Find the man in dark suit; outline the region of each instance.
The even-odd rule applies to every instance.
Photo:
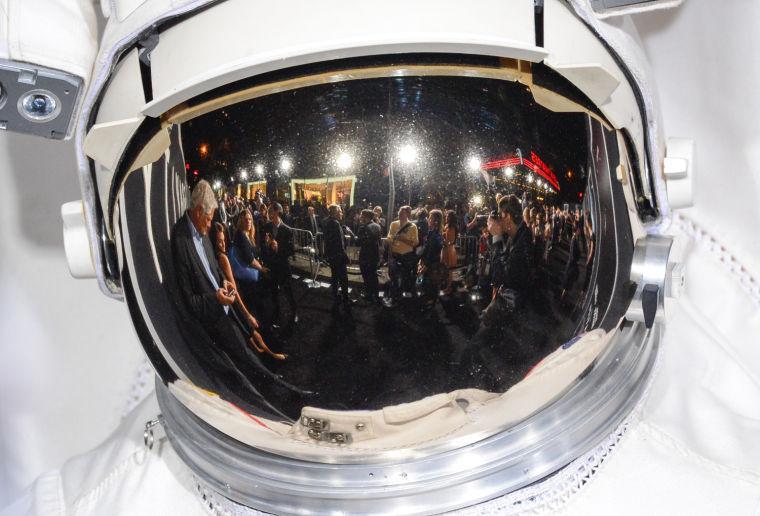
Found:
[[[237,294],[231,283],[224,279],[211,245],[208,234],[217,204],[210,185],[201,179],[193,191],[189,210],[176,222],[172,230],[171,242],[177,294],[185,312],[198,321],[211,339],[216,349],[209,352],[220,352],[228,357],[235,370],[220,380],[225,383],[233,382],[232,389],[252,390],[255,401],[280,414],[279,410],[266,401],[269,397],[261,394],[260,387],[265,386],[276,393],[280,386],[293,392],[304,393],[280,379],[266,368],[252,350],[247,341],[252,332],[245,319],[236,312],[235,302]],[[213,371],[217,375],[225,375],[225,371]]]
[[[325,243],[325,257],[331,269],[331,284],[333,300],[333,312],[337,311],[341,300],[338,295],[339,285],[342,292],[343,305],[349,313],[351,301],[348,295],[348,281],[347,270],[348,258],[345,247],[346,232],[353,236],[348,229],[343,226],[341,221],[343,216],[342,208],[338,204],[333,204],[328,207],[329,216],[323,221],[323,228]]]
[[[380,258],[380,253],[381,229],[380,225],[373,220],[374,216],[372,210],[364,209],[361,213],[360,220],[361,224],[357,233],[357,242],[360,248],[359,259],[360,268],[365,288],[365,295],[368,300],[375,302],[379,302],[379,286],[378,282],[377,269]]]
[[[281,215],[282,220],[287,226],[292,227],[294,219],[291,212],[291,208],[289,204],[285,203],[283,206],[283,211]]]
[[[320,231],[320,226],[313,206],[309,206],[307,209],[306,227],[315,237]]]
[[[292,229],[282,221],[283,207],[277,202],[272,202],[268,209],[269,222],[264,225],[263,230],[264,240],[262,253],[264,261],[271,271],[272,287],[272,300],[274,312],[273,317],[274,321],[279,321],[280,315],[279,292],[283,291],[291,311],[290,324],[298,322],[296,304],[291,283],[291,271],[289,258],[295,254]]]
[[[214,214],[212,222],[219,222],[223,226],[225,233],[225,238],[230,242],[230,233],[229,226],[232,221],[230,216],[228,215],[226,207],[227,201],[227,194],[225,193],[222,198],[219,199],[217,203],[217,208]]]

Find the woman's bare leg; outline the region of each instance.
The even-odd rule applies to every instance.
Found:
[[[278,360],[285,360],[287,357],[287,355],[282,353],[276,353],[272,352],[270,348],[268,348],[261,335],[258,331],[254,331],[252,337],[252,341],[256,341],[256,347],[260,352],[264,352],[268,354],[274,358]]]

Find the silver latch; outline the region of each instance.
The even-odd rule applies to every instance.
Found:
[[[329,432],[330,424],[329,420],[314,418],[306,416],[302,416],[300,421],[302,426],[308,428],[308,436],[313,439],[318,441],[331,443],[332,444],[348,444],[352,441],[351,434],[347,432]]]
[[[644,322],[647,328],[651,328],[655,321],[660,321],[664,314],[665,285],[669,280],[669,272],[668,267],[670,251],[673,240],[670,236],[656,235],[648,235],[645,237],[638,239],[635,246],[630,278],[636,285],[636,290],[627,311],[626,316],[629,320]]]
[[[155,439],[154,434],[154,427],[163,424],[163,417],[161,413],[155,418],[157,419],[147,421],[145,424],[143,437],[145,445],[150,451],[153,447]]]

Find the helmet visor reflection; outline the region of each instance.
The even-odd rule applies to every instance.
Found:
[[[619,161],[615,133],[586,112],[553,112],[538,103],[529,87],[518,82],[476,77],[405,76],[372,78],[308,86],[262,96],[215,109],[170,127],[171,147],[160,161],[128,175],[119,202],[124,269],[131,311],[155,361],[166,362],[167,382],[175,375],[220,396],[254,417],[287,422],[298,421],[305,406],[334,411],[373,411],[469,389],[480,404],[507,391],[547,357],[592,328],[612,329],[621,316],[616,240],[631,245],[612,214],[623,193],[609,174]]]

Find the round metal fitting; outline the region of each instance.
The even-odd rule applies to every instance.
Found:
[[[61,101],[55,94],[47,90],[41,89],[36,89],[28,92],[19,99],[17,106],[19,113],[27,120],[38,123],[45,123],[53,120],[61,113]]]

